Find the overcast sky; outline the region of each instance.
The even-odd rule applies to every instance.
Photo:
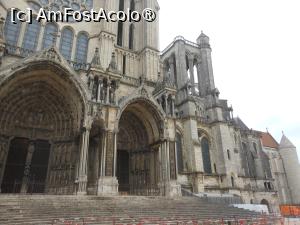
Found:
[[[279,143],[283,130],[286,135],[296,146],[300,157],[300,53],[300,0],[187,0],[160,0],[160,31],[161,49],[165,48],[176,36],[181,35],[187,39],[195,42],[202,30],[209,36],[211,41],[213,66],[216,86],[221,92],[220,98],[229,99],[229,104],[233,104],[234,116],[238,116],[251,128],[263,131],[267,129]]]

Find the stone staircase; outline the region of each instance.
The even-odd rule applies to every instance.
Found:
[[[128,196],[108,197],[86,196],[62,196],[40,195],[0,195],[0,225],[7,225],[32,224],[39,225],[54,224],[58,225],[77,224],[77,225],[116,224],[180,224],[180,221],[186,223],[194,221],[204,221],[225,219],[223,220],[253,218],[260,216],[259,214],[245,210],[235,208],[220,204],[207,203],[197,198],[191,197],[185,197],[173,199],[162,197],[146,197]]]

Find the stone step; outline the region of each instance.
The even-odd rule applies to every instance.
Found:
[[[224,204],[212,204],[193,197],[185,197],[173,199],[164,197],[116,196],[117,197],[75,196],[27,195],[0,195],[0,224],[6,225],[33,224],[40,225],[52,224],[56,218],[57,221],[56,225],[67,224],[62,221],[72,221],[76,224],[80,225],[80,221],[84,217],[87,225],[106,224],[112,224],[113,219],[117,223],[133,224],[142,220],[149,219],[142,224],[154,224],[153,220],[177,224],[178,221],[218,219],[252,218],[260,215],[246,210],[230,207]],[[74,218],[80,218],[75,221]]]

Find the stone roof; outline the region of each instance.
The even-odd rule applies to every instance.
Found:
[[[280,142],[279,148],[281,149],[296,148],[294,144],[283,134],[283,135]]]
[[[233,119],[235,120],[234,121],[235,125],[239,127],[240,129],[245,131],[246,130],[250,130],[242,120],[238,117],[237,117]]]

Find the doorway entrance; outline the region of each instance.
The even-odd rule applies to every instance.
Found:
[[[50,152],[50,145],[48,141],[40,140],[39,140],[35,142],[35,150],[32,159],[29,177],[30,177],[30,184],[28,187],[28,192],[31,193],[44,193],[45,191],[47,174],[48,170],[48,164]]]
[[[3,180],[1,186],[1,193],[21,193],[21,189],[23,193],[44,193],[45,191],[46,181],[48,168],[48,164],[50,151],[50,145],[48,141],[42,140],[37,140],[33,142],[28,139],[24,138],[14,138],[10,144],[4,175]],[[30,145],[33,146],[33,150],[30,151]]]
[[[129,153],[125,150],[118,150],[117,155],[117,176],[119,184],[119,191],[122,195],[123,192],[124,194],[130,192],[129,173]]]
[[[117,139],[117,148],[116,173],[119,184],[119,191],[121,194],[140,195],[148,196],[161,194],[158,184],[161,178],[160,174],[159,153],[160,138],[162,130],[161,127],[161,120],[157,110],[145,100],[140,99],[130,104],[123,110],[119,120],[119,131]]]
[[[24,138],[16,138],[11,141],[11,142],[10,146],[6,164],[5,171],[1,187],[1,192],[4,193],[19,193],[21,190],[21,183],[24,173],[26,159],[28,146],[29,144],[29,140]]]

